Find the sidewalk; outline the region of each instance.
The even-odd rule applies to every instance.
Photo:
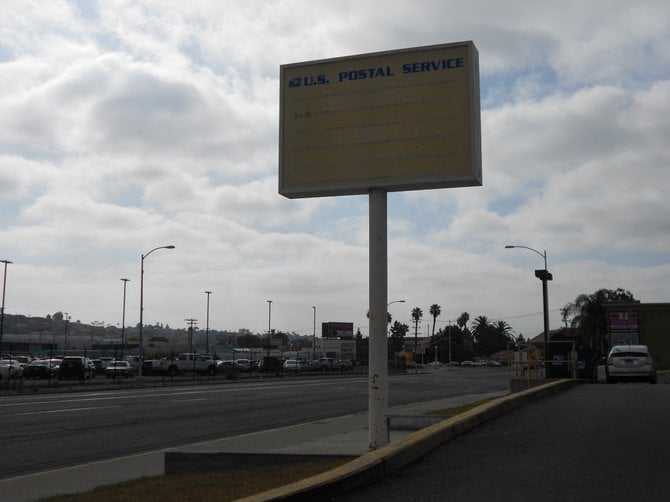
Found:
[[[359,456],[368,453],[367,411],[361,413],[254,433],[141,454],[6,479],[0,481],[0,493],[4,502],[34,501],[48,496],[87,491],[99,486],[111,484],[141,477],[163,475],[165,471],[165,454],[176,452],[203,454],[211,453],[329,455]],[[505,391],[485,394],[470,394],[445,399],[389,408],[389,415],[411,417],[423,415],[431,411],[455,407],[505,395]],[[411,434],[413,430],[396,430],[392,428],[389,439],[392,443]]]

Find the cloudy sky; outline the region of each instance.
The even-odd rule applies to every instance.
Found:
[[[438,329],[464,312],[508,321],[516,334],[533,335],[542,331],[541,285],[532,271],[543,266],[542,257],[526,249],[504,249],[510,243],[545,251],[554,280],[549,287],[550,327],[562,325],[559,309],[580,294],[603,288],[627,288],[642,302],[670,302],[670,4],[666,1],[556,1],[348,0],[195,0],[81,1],[7,0],[0,3],[0,259],[13,261],[7,268],[6,313],[37,316],[66,311],[76,320],[121,325],[123,278],[128,278],[126,319],[129,326],[139,322],[140,256],[158,246],[175,245],[175,250],[158,250],[145,259],[144,322],[186,327],[185,318],[194,318],[205,328],[206,290],[210,290],[210,328],[262,332],[268,329],[268,300],[272,300],[272,329],[312,334],[314,305],[318,321],[350,321],[367,336],[368,270],[368,197],[348,196],[288,200],[277,193],[280,64],[469,40],[477,46],[480,59],[483,187],[389,193],[389,301],[407,301],[389,306],[393,319],[409,322],[412,307],[424,309],[423,332],[427,330],[429,305],[442,306]]]

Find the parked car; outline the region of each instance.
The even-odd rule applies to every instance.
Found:
[[[10,366],[6,365],[0,364],[0,382],[4,381],[8,381],[11,377],[11,370]]]
[[[210,354],[190,353],[181,353],[168,359],[162,359],[160,362],[160,371],[171,377],[181,374],[188,373],[194,373],[212,376],[216,375],[217,367],[217,362]]]
[[[647,345],[615,345],[610,350],[606,362],[606,377],[607,383],[613,383],[623,380],[645,380],[654,385],[657,381],[657,375],[654,361]]]
[[[329,371],[333,369],[334,365],[334,360],[331,358],[327,357],[323,357],[319,359],[319,360],[321,364],[321,369],[325,371],[325,369]]]
[[[127,361],[128,361],[133,368],[134,371],[139,371],[142,359],[138,356],[127,356],[123,359]]]
[[[58,377],[60,380],[73,378],[82,380],[94,378],[96,372],[95,365],[91,362],[89,358],[82,356],[64,356],[59,366]]]
[[[221,374],[228,378],[234,378],[239,373],[239,369],[233,360],[218,360],[217,363],[217,374]]]
[[[105,370],[105,376],[108,378],[118,378],[122,377],[126,378],[130,378],[134,376],[134,369],[128,360],[118,360],[112,362],[108,364]]]
[[[279,374],[282,370],[283,364],[281,359],[277,357],[273,356],[266,356],[260,362],[259,367],[259,371],[265,373],[274,373]]]
[[[30,362],[24,369],[24,377],[28,379],[34,378],[37,379],[57,378],[60,361],[59,359],[37,359]]]
[[[7,355],[3,356],[4,361],[5,360],[14,360],[18,362],[22,367],[24,367],[28,364],[34,359],[32,356],[22,355]]]
[[[235,359],[234,362],[236,366],[240,372],[250,372],[252,368],[252,364],[250,360],[248,359],[243,358],[239,359]]]
[[[160,360],[154,359],[147,359],[143,361],[142,367],[142,371],[143,375],[153,375],[162,373],[162,369]]]
[[[311,371],[321,371],[322,369],[322,362],[318,359],[313,359],[308,362],[308,369]]]
[[[289,359],[284,362],[283,370],[287,372],[300,372],[308,370],[308,363],[304,360],[293,359]]]
[[[17,360],[13,359],[4,359],[0,361],[1,373],[3,377],[7,379],[18,378],[23,378],[24,370],[22,366]]]
[[[100,359],[91,359],[91,363],[95,366],[96,370],[96,374],[103,374],[105,373],[106,363],[104,362]]]

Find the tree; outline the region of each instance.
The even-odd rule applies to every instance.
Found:
[[[506,321],[502,320],[498,320],[493,326],[497,333],[506,338],[511,338],[511,333],[512,329],[510,325]]]
[[[414,351],[415,367],[416,369],[417,360],[416,356],[418,348],[418,324],[423,315],[422,309],[416,306],[412,311],[412,317],[415,323],[414,346]]]
[[[422,309],[418,307],[415,307],[412,311],[412,312],[411,316],[415,323],[415,338],[416,338],[418,331],[418,324],[421,319],[423,315]],[[415,349],[416,351],[416,346]]]
[[[473,326],[471,330],[477,350],[480,355],[486,354],[489,343],[489,336],[491,328],[487,316],[478,316],[473,322]]]
[[[271,338],[278,341],[280,346],[283,347],[288,347],[289,343],[289,339],[287,334],[283,332],[280,331],[278,332],[273,333]]]
[[[470,318],[470,316],[468,312],[464,312],[457,318],[456,322],[457,326],[462,329],[462,330],[467,329],[467,324]]]
[[[451,345],[451,361],[458,361],[471,360],[474,356],[474,350],[472,336],[469,330],[456,325],[450,325],[438,331],[438,337],[443,339],[437,344],[438,348],[439,359],[445,362],[449,360],[449,348]],[[451,343],[448,342],[451,338]]]
[[[605,353],[607,349],[607,343],[606,336],[608,327],[605,309],[604,308],[604,303],[630,303],[637,302],[631,292],[618,287],[617,290],[601,289],[590,295],[582,294],[577,297],[574,302],[567,304],[564,308],[565,312],[574,316],[571,322],[571,326],[576,329],[576,335],[581,336],[591,341],[591,347]]]
[[[432,304],[429,310],[430,314],[433,318],[433,324],[431,336],[433,336],[434,338],[435,332],[435,326],[437,317],[441,314],[441,307],[437,304]]]
[[[492,353],[508,349],[508,342],[513,341],[512,329],[508,322],[503,320],[499,320],[492,326],[495,332],[496,338],[497,349]]]
[[[246,348],[253,348],[262,347],[262,340],[259,336],[248,333],[241,336],[237,337],[237,343],[239,347]]]
[[[388,311],[387,314],[387,324],[390,324],[392,320],[392,317],[390,313]],[[368,310],[366,314],[366,316],[369,320],[370,316],[370,311]]]
[[[409,330],[409,325],[395,321],[394,322],[390,330],[391,335],[389,342],[389,353],[394,354],[403,350],[404,344],[404,339],[406,335]]]
[[[489,321],[487,317],[482,315],[474,319],[472,330],[471,328],[472,334],[476,336],[483,333],[486,329],[490,327]]]
[[[354,338],[356,345],[356,357],[359,364],[368,361],[369,357],[369,338],[364,338],[359,327]]]
[[[506,321],[499,321],[495,324],[491,324],[486,316],[479,316],[474,320],[472,331],[479,354],[483,356],[487,356],[499,351],[506,349],[509,338],[509,333],[511,329]]]

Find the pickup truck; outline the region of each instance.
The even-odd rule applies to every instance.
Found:
[[[161,360],[161,364],[160,371],[170,376],[186,373],[193,372],[200,374],[204,374],[212,376],[216,374],[217,367],[217,363],[210,355],[191,353],[182,353],[172,358]]]

